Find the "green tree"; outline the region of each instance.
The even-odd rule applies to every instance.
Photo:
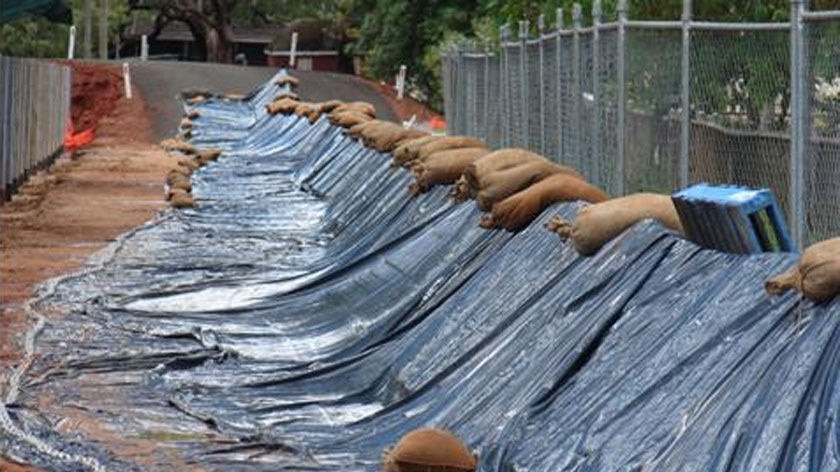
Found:
[[[41,17],[27,16],[8,23],[0,24],[0,54],[15,56],[38,57],[66,57],[69,33],[69,25],[52,23]],[[109,44],[114,45],[122,28],[129,20],[129,9],[127,0],[109,0],[109,14],[108,18],[109,28]],[[77,26],[77,57],[79,43],[83,36],[83,14],[84,0],[72,0],[65,2],[72,7],[74,22]],[[90,50],[97,50],[98,35],[94,32],[91,36],[94,42]],[[94,21],[93,29],[97,27]]]

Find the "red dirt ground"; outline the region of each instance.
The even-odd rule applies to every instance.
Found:
[[[109,116],[113,112],[124,92],[121,70],[116,66],[65,61],[61,62],[72,67],[71,117],[75,133],[90,128],[95,128],[103,117]]]
[[[144,222],[165,206],[163,183],[167,172],[176,165],[174,160],[154,144],[151,125],[144,103],[136,90],[134,100],[123,99],[121,76],[113,66],[82,64],[73,66],[79,77],[74,77],[73,113],[77,130],[97,126],[97,139],[89,146],[71,156],[65,154],[52,166],[29,179],[11,201],[3,204],[0,214],[0,380],[0,386],[22,355],[22,339],[29,326],[21,310],[22,303],[33,294],[36,285],[49,278],[70,272],[82,266],[89,255],[105,246],[120,234]],[[0,458],[0,471],[30,471],[36,469],[19,467]]]

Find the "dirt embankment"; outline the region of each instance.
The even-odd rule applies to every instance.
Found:
[[[73,82],[81,87],[73,92],[73,109],[80,125],[96,127],[97,140],[72,156],[64,155],[50,168],[32,177],[9,202],[4,203],[0,215],[0,249],[2,253],[0,270],[0,368],[17,359],[18,337],[25,324],[19,314],[21,303],[29,297],[38,283],[80,267],[88,256],[122,233],[150,218],[165,205],[163,187],[165,176],[174,163],[154,142],[148,117],[142,99],[136,92],[132,101],[112,92],[122,86],[121,77],[112,66],[84,65]],[[85,104],[96,104],[85,110]]]
[[[30,327],[21,310],[23,302],[33,294],[37,285],[45,280],[79,269],[92,253],[102,248],[119,235],[153,217],[156,212],[166,206],[163,187],[166,174],[176,163],[155,144],[146,105],[135,89],[133,101],[122,97],[122,78],[117,67],[74,63],[73,115],[76,131],[95,126],[97,138],[92,144],[71,156],[65,155],[49,168],[32,177],[9,202],[4,203],[0,215],[0,374],[0,392],[10,372],[21,359],[23,335]],[[33,470],[19,469],[0,458],[0,470]]]

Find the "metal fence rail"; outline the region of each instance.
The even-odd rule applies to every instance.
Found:
[[[523,146],[581,170],[590,181],[617,195],[641,191],[667,192],[702,181],[773,188],[789,219],[793,234],[799,245],[840,234],[840,54],[840,11],[809,11],[803,0],[791,0],[791,21],[786,23],[716,23],[691,21],[691,0],[684,0],[683,17],[678,21],[640,21],[627,18],[626,1],[620,1],[615,18],[602,18],[600,2],[594,2],[592,26],[583,27],[581,6],[575,5],[568,26],[562,9],[557,11],[557,27],[549,32],[542,17],[532,38],[528,23],[520,22],[518,38],[513,38],[509,26],[501,29],[502,42],[496,50],[470,43],[453,45],[443,57],[445,108],[449,133],[477,135],[494,147]]]
[[[71,71],[69,67],[47,61],[0,56],[0,196],[6,200],[27,177],[31,171],[50,162],[62,149],[71,96]]]

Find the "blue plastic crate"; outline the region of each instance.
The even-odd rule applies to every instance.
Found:
[[[671,195],[687,237],[702,246],[732,253],[789,252],[795,250],[782,213],[772,192],[768,189],[754,189],[740,186],[722,185],[714,186],[703,182]]]

